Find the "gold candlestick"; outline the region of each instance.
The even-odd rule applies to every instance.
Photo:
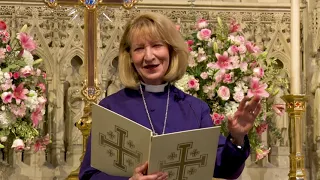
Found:
[[[290,165],[289,180],[305,180],[306,176],[304,166],[304,156],[302,150],[302,116],[305,111],[307,97],[304,95],[291,95],[293,94],[289,95],[282,96],[282,98],[286,103],[286,110],[290,118],[289,129],[289,133],[290,155]]]
[[[91,103],[86,102],[86,104],[84,110],[84,114],[79,121],[75,123],[75,125],[81,132],[83,136],[83,152],[80,158],[80,164],[85,156],[84,155],[86,151],[86,147],[88,138],[90,133],[92,119],[90,115],[91,109]],[[78,178],[81,165],[75,170],[71,172],[67,179],[68,180],[79,180],[79,178]]]
[[[101,90],[99,86],[100,84],[96,79],[95,82],[94,87],[89,88],[86,79],[83,83],[83,88],[81,92],[85,98],[85,102],[84,113],[83,115],[78,122],[75,123],[75,126],[81,131],[83,138],[83,144],[82,155],[80,158],[80,163],[81,163],[84,157],[86,150],[86,149],[88,138],[90,134],[92,120],[91,113],[91,105],[96,102],[98,97],[101,95]],[[76,170],[72,171],[68,177],[67,176],[67,180],[78,180],[79,173],[81,165],[81,164],[80,165]]]

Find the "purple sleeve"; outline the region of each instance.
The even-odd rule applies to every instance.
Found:
[[[218,145],[216,161],[215,165],[214,174],[213,176],[216,178],[231,179],[237,179],[241,174],[244,168],[246,159],[247,159],[250,153],[250,147],[249,140],[247,136],[245,138],[245,143],[243,148],[242,149],[238,149],[230,140],[231,137],[229,135],[227,138],[221,135],[220,134]],[[214,125],[211,118],[210,114],[210,110],[207,104],[205,104],[202,109],[202,113],[201,128],[207,127],[211,127]]]
[[[112,176],[102,172],[92,167],[91,166],[91,134],[88,138],[86,150],[85,155],[80,168],[79,176],[79,180],[127,180],[130,178],[126,177]],[[100,105],[108,108],[106,103],[100,102]],[[102,159],[104,158],[102,157],[101,157]]]

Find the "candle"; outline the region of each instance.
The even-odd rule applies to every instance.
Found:
[[[293,94],[300,94],[301,92],[301,71],[300,50],[300,1],[298,0],[291,0],[291,68],[290,89],[290,93]]]

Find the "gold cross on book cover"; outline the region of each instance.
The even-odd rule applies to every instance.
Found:
[[[91,140],[92,144],[91,155],[91,166],[110,175],[116,176],[131,177],[135,168],[147,161],[149,162],[148,175],[158,171],[167,172],[169,180],[212,180],[213,174],[220,131],[220,127],[214,127],[170,133],[162,135],[158,135],[154,136],[151,130],[129,119],[96,104],[92,105],[92,131]],[[210,143],[204,140],[204,137],[210,137]]]

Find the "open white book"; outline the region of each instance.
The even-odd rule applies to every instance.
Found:
[[[136,167],[148,161],[149,163],[148,170],[148,174],[160,171],[169,173],[169,180],[212,180],[213,174],[220,131],[220,127],[214,127],[191,130],[154,136],[151,130],[129,119],[94,103],[92,106],[91,166],[110,175],[117,176],[131,177]]]

